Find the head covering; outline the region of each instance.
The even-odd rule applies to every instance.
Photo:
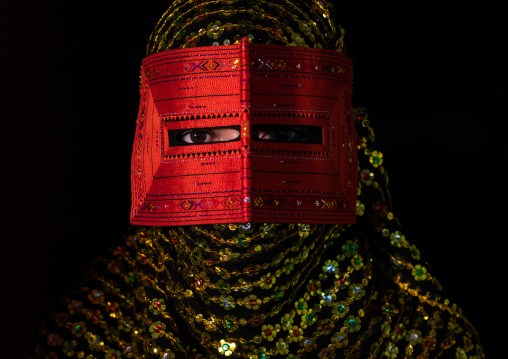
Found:
[[[319,0],[303,1],[225,0],[227,1],[175,1],[162,16],[150,37],[147,48],[147,56],[170,49],[185,48],[200,46],[213,46],[239,44],[242,38],[246,36],[254,43],[320,48],[345,52],[344,43],[344,31],[339,25],[335,24],[334,15],[331,8],[331,3]]]

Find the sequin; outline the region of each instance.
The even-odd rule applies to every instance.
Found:
[[[260,282],[260,287],[264,289],[270,289],[276,283],[276,279],[272,273],[268,273],[267,275],[261,277]]]
[[[225,29],[223,25],[222,25],[220,21],[216,21],[214,22],[209,24],[207,28],[206,34],[207,36],[212,38],[215,39],[219,38],[222,33],[223,33]]]
[[[152,338],[156,339],[157,338],[160,336],[164,335],[164,331],[166,327],[166,325],[165,324],[160,322],[161,321],[156,321],[149,327],[149,331],[151,334]]]
[[[225,315],[223,323],[224,323],[224,327],[227,331],[232,332],[236,331],[238,328],[239,323],[238,322],[236,317],[234,316]]]
[[[405,236],[399,231],[395,231],[395,232],[390,234],[391,244],[394,246],[400,247],[404,246],[405,247],[408,245]]]
[[[383,164],[383,155],[381,152],[377,151],[372,151],[370,158],[369,156],[369,161],[375,169],[376,168],[377,168]]]
[[[251,295],[249,296],[244,298],[243,302],[245,307],[248,309],[256,310],[259,309],[261,302],[257,296],[255,295]]]
[[[276,331],[272,325],[263,325],[261,329],[262,335],[263,338],[269,341],[273,341],[278,333]]]
[[[336,267],[338,266],[338,262],[337,261],[327,260],[322,268],[323,272],[328,273],[335,273]]]
[[[219,302],[222,307],[227,310],[234,308],[236,305],[236,304],[233,297],[227,296],[222,295],[219,299]]]
[[[394,343],[390,342],[386,348],[385,352],[384,353],[385,356],[392,359],[397,357],[399,350],[397,346]]]
[[[414,276],[415,280],[420,281],[427,279],[428,274],[427,273],[427,269],[419,264],[412,269],[412,275]]]
[[[226,342],[223,338],[220,342],[220,345],[218,349],[219,353],[224,355],[227,356],[232,355],[236,347],[236,344],[232,342]]]
[[[303,330],[296,326],[293,326],[289,331],[288,340],[290,340],[293,342],[299,342],[302,338],[303,340]]]
[[[285,355],[289,353],[289,343],[286,342],[283,338],[279,338],[276,344],[276,348],[278,349],[278,354],[283,355]]]
[[[330,303],[332,300],[333,299],[331,294],[323,294],[323,297],[322,298],[325,303]]]
[[[405,339],[413,345],[419,343],[421,343],[423,339],[421,336],[421,332],[415,329],[411,329],[407,334]]]
[[[165,302],[163,299],[157,298],[158,299],[153,299],[150,304],[149,309],[153,314],[158,315],[166,310]]]

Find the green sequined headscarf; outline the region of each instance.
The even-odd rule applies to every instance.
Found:
[[[206,1],[200,0],[181,0],[173,3],[160,19],[150,37],[147,48],[147,56],[166,50],[199,46],[219,46],[239,43],[242,37],[247,37],[254,43],[311,47],[329,49],[345,52],[344,45],[344,30],[335,24],[331,4],[318,0],[306,1],[224,0]]]

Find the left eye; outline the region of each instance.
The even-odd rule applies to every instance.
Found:
[[[299,135],[300,134],[290,127],[284,126],[285,127],[272,128],[274,129],[268,128],[261,128],[254,132],[254,136],[262,140],[268,140],[284,142],[290,142],[298,139]]]
[[[252,134],[253,140],[260,141],[286,142],[303,143],[322,143],[322,128],[318,126],[296,125],[292,126],[286,125],[253,125],[252,130]]]

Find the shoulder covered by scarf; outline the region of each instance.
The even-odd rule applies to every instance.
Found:
[[[477,334],[455,303],[451,302],[426,263],[421,259],[419,250],[406,236],[392,210],[382,152],[372,149],[374,135],[365,109],[355,109],[358,138],[359,175],[356,225],[346,226],[253,223],[224,225],[144,228],[127,237],[126,243],[98,260],[63,305],[41,326],[37,358],[220,358],[225,356],[251,358],[484,358]]]

